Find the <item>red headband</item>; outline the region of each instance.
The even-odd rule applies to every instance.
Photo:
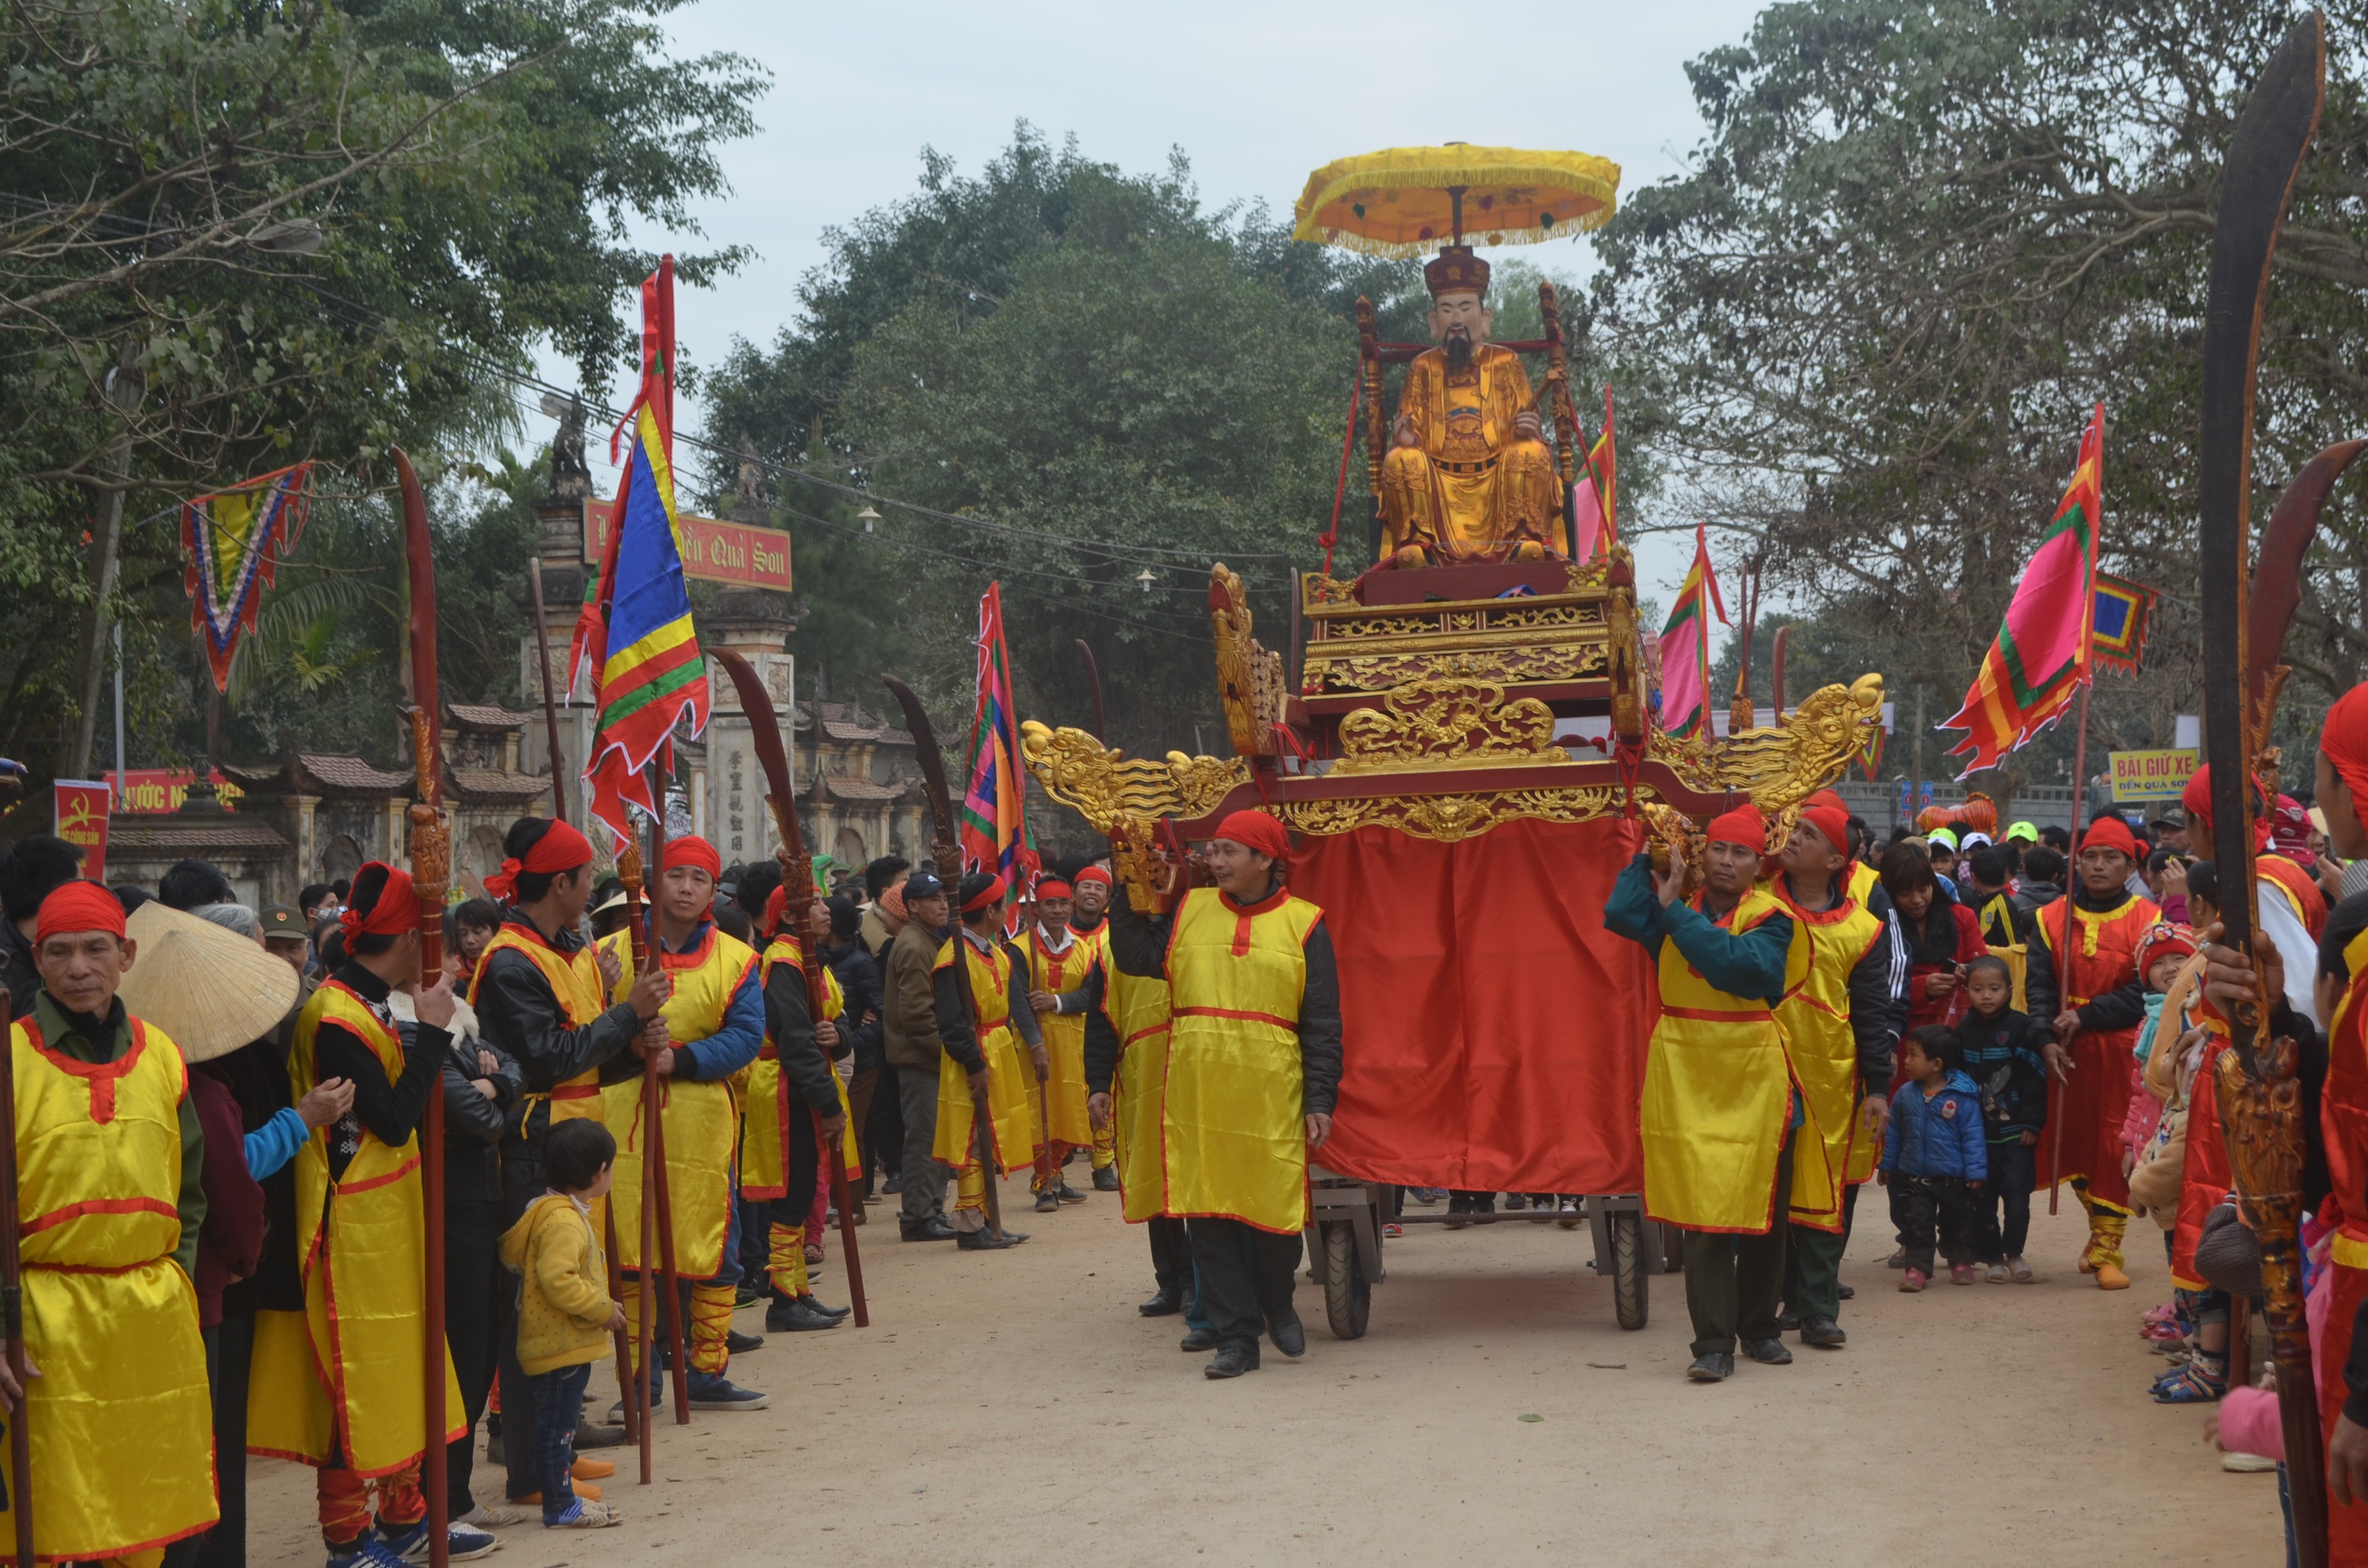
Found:
[[[2354,812],[2368,811],[2368,682],[2351,688],[2328,709],[2323,725],[2319,747],[2354,800]]]
[[[2136,841],[2127,826],[2119,817],[2108,817],[2092,824],[2080,841],[2079,849],[2083,852],[2091,847],[2116,849],[2126,857],[2135,859],[2137,852]]]
[[[763,931],[768,934],[779,934],[788,914],[788,896],[786,884],[774,887],[768,898],[764,910]],[[792,932],[793,937],[803,939],[803,932]]]
[[[1811,827],[1826,839],[1835,853],[1848,855],[1850,847],[1850,834],[1847,812],[1831,806],[1822,805],[1810,805],[1799,812],[1797,821]]]
[[[679,866],[693,866],[707,870],[712,880],[720,880],[723,867],[719,853],[707,840],[695,835],[667,839],[661,858],[660,873]]]
[[[1765,853],[1766,825],[1756,806],[1748,802],[1742,806],[1713,818],[1708,825],[1705,835],[1708,842],[1722,842],[1748,848],[1755,854]]]
[[[52,936],[90,931],[106,931],[121,939],[127,933],[125,915],[120,902],[108,890],[95,882],[81,880],[65,882],[48,895],[39,908],[35,940],[37,945]]]
[[[1089,865],[1080,870],[1075,880],[1077,884],[1082,885],[1088,882],[1098,883],[1106,887],[1112,885],[1112,879],[1110,873],[1097,865]]]
[[[1009,886],[1007,880],[999,874],[973,898],[962,904],[962,914],[966,915],[991,907],[1001,900]]]
[[[554,821],[522,858],[506,858],[496,873],[483,880],[486,891],[497,899],[507,900],[513,897],[517,877],[522,872],[549,875],[562,873],[590,862],[593,858],[592,846],[584,835],[565,823]]]
[[[1833,789],[1827,788],[1814,792],[1804,802],[1804,806],[1829,808],[1842,812],[1846,817],[1848,813],[1847,804]]]
[[[1254,851],[1266,854],[1278,862],[1287,860],[1290,850],[1288,833],[1276,819],[1260,812],[1243,810],[1232,812],[1219,825],[1212,837],[1232,841]]]
[[[358,934],[395,936],[418,926],[420,913],[414,892],[414,881],[410,872],[379,862],[370,862],[357,871],[353,880],[354,897],[358,898],[373,868],[385,872],[385,880],[368,912],[350,903],[339,916],[341,928],[349,940]]]
[[[1069,899],[1074,897],[1073,889],[1067,881],[1056,877],[1048,877],[1040,881],[1035,888],[1034,898],[1040,902],[1049,899]]]

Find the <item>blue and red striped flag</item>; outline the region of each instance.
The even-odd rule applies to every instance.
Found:
[[[980,603],[973,729],[971,739],[971,767],[958,829],[966,867],[996,870],[1016,890],[1035,871],[1039,860],[1030,843],[1025,818],[1025,770],[1021,764],[1018,720],[1012,692],[998,583],[990,583]]]
[[[643,286],[643,343],[642,388],[610,441],[612,461],[623,443],[626,457],[615,503],[615,517],[596,581],[586,600],[570,651],[570,687],[588,665],[598,722],[585,776],[593,787],[589,811],[621,844],[631,836],[628,803],[654,816],[659,808],[646,771],[686,712],[691,715],[691,734],[702,730],[710,714],[709,687],[687,593],[673,471],[673,257],[668,255]]]

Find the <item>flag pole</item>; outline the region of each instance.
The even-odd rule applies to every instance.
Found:
[[[2075,854],[2075,868],[2082,834],[2081,815],[2085,806],[2086,779],[2085,764],[2089,728],[2089,699],[2093,685],[2093,674],[2081,685],[2076,734],[2073,796],[2070,812],[2071,845]],[[2050,1170],[2051,1177],[2047,1211],[2052,1218],[2058,1212],[2062,1183],[2060,1177],[2065,1118],[2060,1114],[2050,1113]],[[2060,1067],[2055,1074],[2058,1082],[2068,1086],[2068,1078]],[[2077,889],[2077,881],[2066,892],[2067,906]],[[2063,959],[2059,958],[2059,1007],[2063,1001],[2060,986]]]

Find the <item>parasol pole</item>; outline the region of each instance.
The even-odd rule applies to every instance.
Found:
[[[671,1085],[658,1081],[653,1063],[645,1063],[645,1091],[651,1101],[644,1165],[654,1176],[657,1255],[670,1353],[670,1381],[675,1397],[677,1425],[689,1425],[684,1302],[677,1268],[662,1111]],[[666,778],[660,763],[653,758],[648,777],[656,811],[652,819],[651,866],[662,868],[666,837]],[[646,910],[646,940],[652,964],[663,968],[664,949],[659,935],[657,897],[653,896]],[[645,1275],[650,1256],[644,1253]]]
[[[421,983],[433,985],[442,967],[442,911],[450,873],[450,828],[442,811],[439,704],[437,654],[438,619],[430,530],[421,486],[406,453],[394,448],[393,458],[401,491],[409,588],[409,641],[416,798],[406,813],[420,943]],[[424,1356],[422,1481],[430,1568],[448,1568],[450,1509],[447,1440],[446,1253],[444,1108],[439,1065],[437,1081],[428,1087],[419,1142],[424,1251]]]
[[[539,555],[529,559],[529,577],[536,635],[553,800],[554,819],[564,824],[568,816],[555,699],[542,585],[541,562]]]
[[[767,780],[768,803],[774,815],[780,845],[775,854],[782,870],[782,887],[802,889],[808,896],[797,918],[812,906],[813,860],[804,844],[789,761],[781,741],[781,727],[768,687],[752,665],[737,652],[719,648],[709,654],[720,663],[733,681],[751,732],[752,747]],[[837,1207],[853,1321],[859,1329],[869,1326],[870,1320],[849,1186],[846,1177],[843,1144],[827,1152],[833,1199]],[[800,967],[805,982],[810,1020],[823,1019],[828,993],[819,954],[807,952],[813,939],[809,926],[799,938]],[[821,1145],[819,1114],[815,1115],[817,1143]],[[1090,652],[1087,650],[1088,674],[1092,673]]]
[[[31,1381],[28,1370],[23,1326],[16,1137],[14,1049],[0,1052],[0,1334],[4,1334],[6,1369],[22,1392],[7,1424],[9,1447],[9,1496],[17,1564],[36,1562],[28,1414]],[[0,1017],[9,1014],[8,988],[0,985]]]

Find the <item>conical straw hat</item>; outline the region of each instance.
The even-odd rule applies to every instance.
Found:
[[[294,968],[256,943],[212,922],[150,900],[128,918],[128,935],[138,946],[135,959],[118,993],[129,1013],[165,1031],[192,1064],[225,1055],[272,1031],[294,1004],[301,985]]]

